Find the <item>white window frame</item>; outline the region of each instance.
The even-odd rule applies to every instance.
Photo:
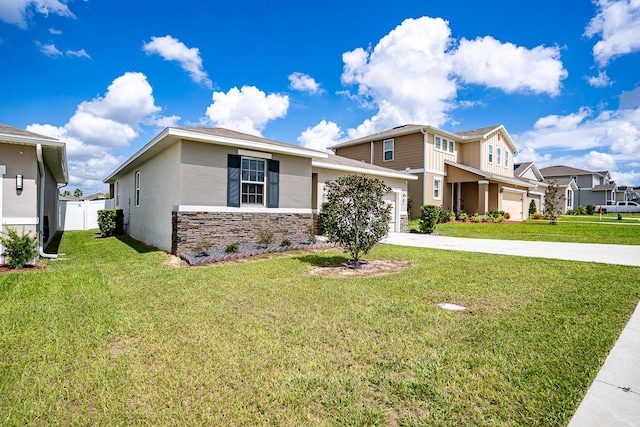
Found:
[[[497,166],[501,166],[502,164],[502,151],[501,147],[496,147],[496,164]]]
[[[240,179],[240,206],[266,206],[267,196],[267,160],[253,157],[241,156]],[[257,198],[258,194],[257,192],[254,193],[245,192],[245,184],[249,186],[252,185],[262,185],[262,191],[261,195],[262,199],[262,203],[255,203],[245,202],[245,195],[247,195],[247,199],[253,193]],[[248,161],[250,166],[252,160],[263,164],[262,173],[262,181],[257,180],[260,170],[256,168],[256,180],[251,179],[252,168],[245,169],[245,160]],[[247,175],[249,179],[244,179]],[[244,173],[246,171],[248,175]]]
[[[505,149],[504,152],[504,166],[505,168],[509,168],[509,151]]]
[[[394,148],[395,142],[394,144],[394,139],[387,139],[383,141],[383,162],[392,161],[394,160]],[[389,159],[386,158],[386,155],[389,151],[391,154],[391,158]],[[387,143],[391,143],[391,149],[387,148]]]
[[[434,150],[446,153],[453,154],[455,150],[454,141],[446,139],[436,135],[435,137],[434,135]]]
[[[488,144],[488,162],[489,164],[493,164],[493,148],[494,148],[493,144]]]
[[[134,183],[134,196],[135,206],[140,206],[140,174],[141,176],[140,170],[139,170],[135,172]]]
[[[442,200],[442,178],[438,177],[434,177],[433,182],[433,199],[436,200]]]
[[[569,208],[571,209],[573,205],[573,191],[570,189],[568,189],[567,192],[567,208]]]

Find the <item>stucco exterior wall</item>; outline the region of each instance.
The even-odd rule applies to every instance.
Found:
[[[29,219],[29,222],[37,221],[38,213],[38,165],[35,146],[31,146],[12,144],[0,144],[0,162],[6,166],[6,172],[2,180],[3,189],[2,218],[5,223],[11,224],[14,220],[23,219]],[[23,190],[16,190],[16,175],[23,175]]]
[[[172,240],[172,213],[174,206],[178,204],[178,197],[180,150],[180,142],[174,144],[144,163],[138,168],[128,173],[122,178],[116,181],[118,194],[116,198],[116,209],[123,209],[126,231],[130,236],[163,250],[170,251]],[[136,207],[135,198],[135,175],[136,171],[140,171],[140,203]]]

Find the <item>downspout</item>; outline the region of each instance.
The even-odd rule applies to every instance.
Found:
[[[424,136],[423,141],[424,154],[423,155],[423,197],[422,201],[423,205],[426,204],[427,196],[427,182],[428,148],[428,135],[425,128],[421,128],[421,132]]]
[[[374,141],[371,141],[370,144],[370,164],[374,165]]]
[[[39,170],[40,172],[40,192],[38,224],[39,231],[38,235],[39,245],[39,253],[40,257],[44,258],[53,259],[57,259],[57,255],[53,254],[46,254],[44,251],[43,232],[44,222],[44,210],[45,188],[45,170],[42,152],[42,148],[41,144],[37,144],[36,149]]]

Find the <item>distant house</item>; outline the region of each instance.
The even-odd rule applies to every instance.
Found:
[[[572,177],[562,177],[558,178],[551,178],[545,181],[549,185],[555,183],[558,187],[560,191],[560,196],[564,199],[563,205],[559,213],[564,215],[568,210],[578,208],[576,207],[580,206],[575,204],[575,195],[578,190],[577,185],[575,181]]]
[[[407,181],[416,179],[409,174],[379,167],[374,167],[307,148],[220,128],[171,127],[164,130],[106,178],[116,209],[122,209],[128,234],[135,238],[166,251],[176,253],[194,250],[199,243],[207,241],[217,245],[255,242],[259,229],[271,229],[276,240],[306,241],[324,199],[324,181],[346,174],[365,174],[383,179],[393,189],[388,202],[394,206],[392,222],[396,230],[406,229],[407,217],[406,207]]]
[[[521,163],[514,164],[514,176],[520,179],[528,181],[535,186],[527,191],[527,196],[530,204],[532,199],[536,205],[536,212],[540,213],[544,212],[544,201],[547,184],[544,180],[543,176],[537,167],[533,162],[527,162]]]
[[[440,205],[445,209],[457,212],[463,210],[483,216],[490,210],[496,209],[508,212],[512,220],[523,220],[528,214],[530,199],[540,200],[540,193],[546,185],[542,180],[536,180],[536,175],[521,177],[514,175],[513,160],[517,149],[504,125],[491,126],[462,132],[453,133],[428,125],[408,124],[363,137],[340,143],[331,147],[337,155],[388,168],[407,172],[415,176],[418,180],[409,182],[409,193],[411,200],[411,217],[419,217],[421,204]]]
[[[65,143],[58,140],[9,126],[0,124],[0,175],[2,182],[0,186],[0,224],[28,232],[38,233],[41,250],[47,245],[57,230],[58,196],[58,184],[67,184],[68,178]],[[4,250],[0,247],[0,254]],[[0,263],[5,261],[0,258]]]
[[[540,171],[547,180],[553,179],[566,181],[566,177],[574,180],[577,186],[577,190],[573,194],[572,206],[575,208],[581,206],[605,204],[609,201],[622,201],[626,200],[625,191],[618,188],[612,179],[608,171],[591,171],[562,165],[542,168]]]

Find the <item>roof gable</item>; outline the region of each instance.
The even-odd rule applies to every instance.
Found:
[[[178,141],[186,140],[259,151],[282,154],[313,159],[318,158],[327,158],[328,154],[323,152],[299,146],[222,128],[180,127],[169,127],[164,130],[121,165],[104,180],[105,183],[113,182],[117,177],[130,171]]]

